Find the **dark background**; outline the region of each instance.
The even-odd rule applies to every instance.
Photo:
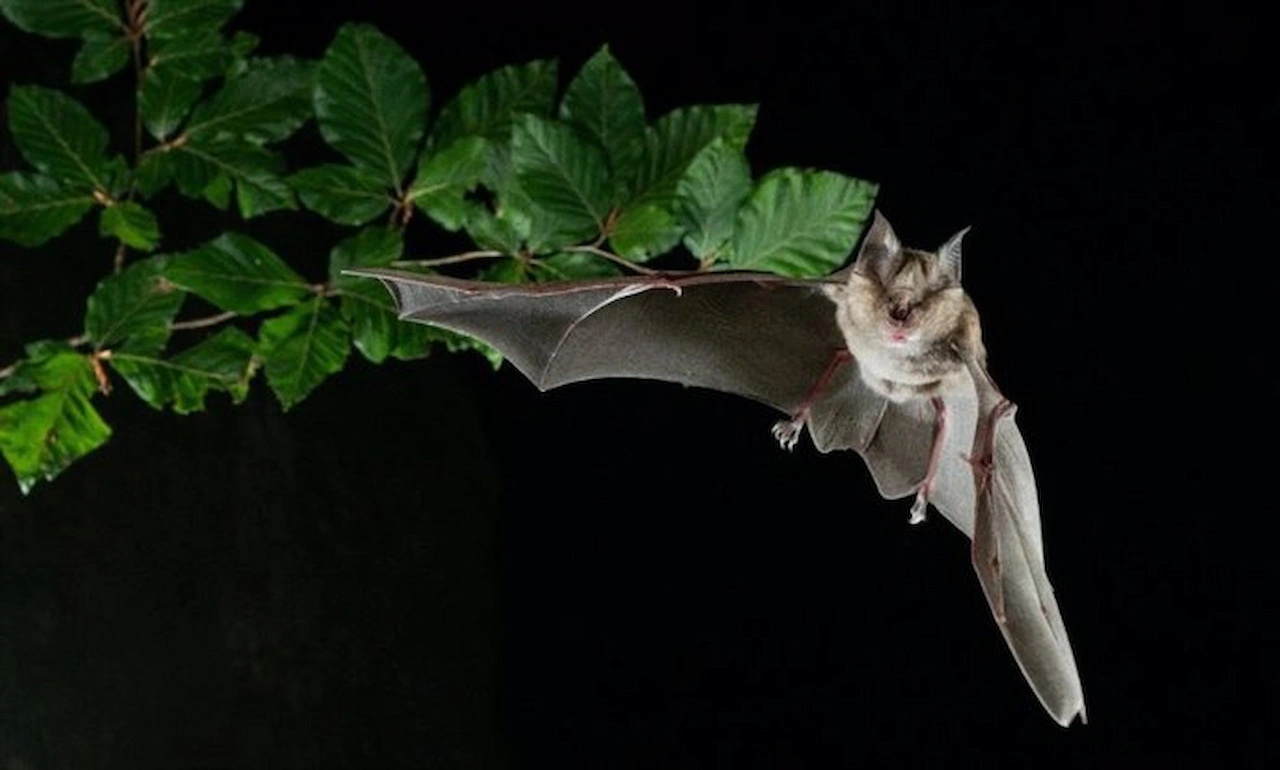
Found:
[[[1263,378],[1272,249],[1234,244],[1248,217],[1239,203],[1261,156],[1246,134],[1251,106],[1273,97],[1248,84],[1246,46],[1254,20],[1226,17],[1209,5],[1040,11],[776,6],[767,13],[616,4],[575,11],[482,4],[406,17],[403,2],[364,2],[332,9],[307,2],[253,0],[232,25],[263,35],[263,52],[318,57],[342,21],[369,20],[397,39],[423,64],[439,105],[472,78],[502,64],[558,55],[565,77],[606,41],[644,90],[651,117],[688,103],[760,102],[761,115],[748,151],[757,172],[784,164],[828,168],[881,182],[880,205],[908,244],[931,247],[970,223],[965,280],[982,313],[993,373],[1013,400],[1038,472],[1049,565],[1083,674],[1091,724],[1062,731],[1040,710],[999,637],[969,566],[966,540],[940,518],[910,529],[906,501],[882,502],[855,456],[779,452],[767,430],[777,416],[753,403],[663,384],[601,381],[540,395],[508,366],[495,374],[474,354],[373,367],[359,358],[286,416],[259,382],[247,404],[183,418],[153,412],[122,389],[100,407],[116,432],[110,443],[28,497],[0,482],[0,768],[837,767],[858,764],[1121,767],[1263,766],[1278,723],[1274,581],[1269,553],[1272,380]],[[0,246],[0,364],[32,339],[76,334],[83,301],[108,265],[110,250],[85,222],[69,238],[35,252]],[[0,28],[0,80],[64,85],[74,47]],[[247,228],[318,277],[339,230],[284,213]],[[174,198],[160,213],[194,244],[216,225],[182,217],[200,207]],[[74,91],[102,112],[127,115],[118,84]],[[426,257],[457,249],[418,232],[413,252]],[[0,168],[21,165],[6,138]]]

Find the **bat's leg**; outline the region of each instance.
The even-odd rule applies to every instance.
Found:
[[[933,483],[944,442],[947,423],[947,413],[945,402],[938,396],[931,399],[936,415],[932,446],[930,451],[924,478],[917,492],[915,500],[910,510],[909,524],[919,524],[925,520],[930,495],[932,491]]]
[[[841,365],[852,359],[852,354],[848,349],[836,350],[825,370],[811,386],[799,408],[792,414],[791,419],[776,422],[771,432],[783,448],[789,451],[793,449],[799,438],[812,405],[829,384],[832,377]]]
[[[972,544],[972,561],[982,583],[991,587],[990,594],[993,613],[998,623],[1006,622],[1002,585],[999,540],[992,517],[990,498],[991,492],[991,481],[994,470],[993,454],[996,429],[1000,418],[1014,407],[1011,401],[1001,398],[988,414],[983,416],[977,432],[977,451],[967,459],[973,468],[975,476],[974,534]]]

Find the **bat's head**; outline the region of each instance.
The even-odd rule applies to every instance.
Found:
[[[957,315],[965,302],[961,281],[961,242],[968,229],[962,230],[934,252],[903,247],[887,220],[877,211],[852,268],[848,284],[842,292],[850,306],[851,317],[864,329],[881,333],[890,341],[902,343],[921,338],[932,339],[955,327]]]

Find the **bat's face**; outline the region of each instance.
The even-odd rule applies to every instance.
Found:
[[[878,213],[864,242],[840,301],[845,303],[848,320],[864,335],[890,345],[927,344],[947,336],[954,331],[967,304],[959,278],[959,235],[935,253],[903,247],[886,221]]]

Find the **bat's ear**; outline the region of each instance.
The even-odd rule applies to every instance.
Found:
[[[951,238],[939,248],[937,253],[940,264],[944,271],[953,276],[958,284],[961,279],[962,253],[962,241],[965,235],[970,231],[972,227],[966,227]]]
[[[855,262],[854,269],[860,273],[877,275],[883,281],[895,273],[901,257],[902,246],[888,221],[877,209],[873,216],[873,221],[863,240],[858,256]]]

